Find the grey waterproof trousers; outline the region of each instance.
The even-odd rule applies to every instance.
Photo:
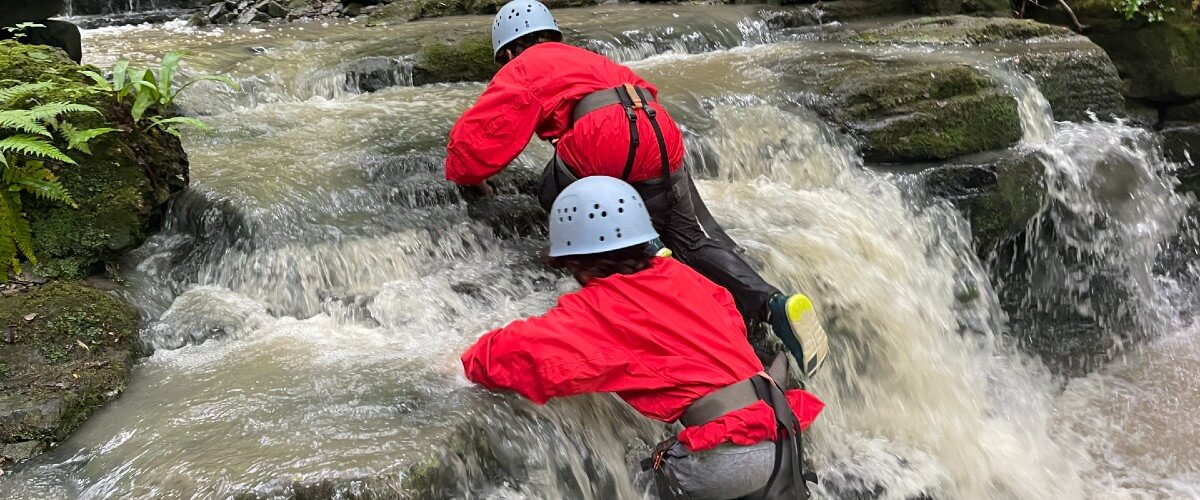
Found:
[[[746,321],[767,321],[767,304],[771,296],[780,291],[765,281],[736,251],[736,245],[713,218],[700,196],[685,164],[666,179],[659,178],[632,184],[643,197],[655,228],[664,244],[673,252],[674,256],[712,281],[730,292],[740,313]],[[541,178],[539,201],[548,212],[559,192],[576,179],[570,169],[555,157],[546,167]]]
[[[741,498],[758,492],[767,485],[774,466],[776,447],[774,441],[766,441],[750,446],[722,445],[716,448],[695,453],[690,453],[682,443],[676,443],[667,453],[665,464],[674,474],[690,500],[725,500]],[[643,491],[650,491],[654,495],[654,471],[641,471],[635,477],[635,485]],[[790,454],[784,453],[780,471],[790,470],[791,462]],[[776,478],[776,482],[786,482],[789,486],[792,480],[789,473],[781,473]]]

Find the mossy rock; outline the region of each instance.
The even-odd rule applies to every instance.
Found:
[[[4,328],[4,342],[0,344],[0,446],[22,443],[36,443],[34,452],[40,452],[63,440],[98,408],[121,392],[131,367],[139,354],[138,313],[134,308],[115,296],[81,282],[54,282],[34,289],[0,297],[0,328]]]
[[[1026,20],[980,17],[958,16],[928,17],[909,20],[881,27],[862,30],[852,30],[839,35],[843,39],[866,44],[893,43],[936,45],[979,45],[1010,41],[1026,41],[1034,39],[1069,39],[1075,35],[1067,28]]]
[[[992,45],[1005,54],[1011,54],[1021,71],[1031,76],[1051,105],[1056,119],[1072,121],[1088,121],[1092,113],[1104,118],[1126,115],[1124,92],[1125,86],[1108,56],[1099,46],[1065,28],[1027,20],[949,16],[908,20],[881,27],[848,30],[832,36],[836,39],[855,43],[882,44],[956,45]]]
[[[425,18],[433,18],[462,15],[493,15],[505,4],[507,0],[399,0],[385,6],[370,16],[367,22],[367,26],[381,26],[397,24]],[[542,2],[552,9],[574,7],[594,6],[601,4],[600,0],[550,0]]]
[[[984,256],[1001,243],[1012,240],[1025,231],[1031,222],[1041,211],[1046,199],[1044,166],[1035,154],[1016,151],[1007,151],[962,159],[953,163],[932,168],[925,173],[926,186],[931,194],[948,199],[964,212],[971,224],[972,241]]]
[[[863,139],[864,154],[868,160],[876,162],[906,162],[944,159],[983,151],[1007,148],[1019,140],[1022,132],[1015,99],[990,78],[971,66],[955,63],[929,62],[905,59],[875,59],[870,56],[850,53],[802,57],[776,67],[789,80],[818,96],[817,111]]]
[[[1082,33],[1108,52],[1123,78],[1128,80],[1128,97],[1160,104],[1172,104],[1200,98],[1200,14],[1193,12],[1192,0],[1163,0],[1163,4],[1174,9],[1160,22],[1149,22],[1140,16],[1128,21],[1115,8],[1118,0],[1077,0],[1069,2],[1085,28]],[[1057,9],[1034,11],[1040,19],[1058,24],[1070,25],[1070,19],[1063,10]]]
[[[413,71],[413,82],[417,85],[433,83],[472,81],[488,81],[500,67],[493,59],[490,37],[483,35],[469,35],[460,39],[449,41],[434,37],[428,38],[422,42]]]
[[[10,42],[0,42],[0,87],[30,82],[51,82],[55,87],[35,97],[40,102],[67,100],[88,104],[102,111],[103,115],[74,115],[71,122],[87,127],[110,126],[122,131],[103,135],[89,144],[93,155],[72,151],[68,153],[79,165],[47,162],[79,205],[79,209],[32,200],[25,207],[33,230],[35,252],[39,260],[38,273],[47,276],[83,277],[119,263],[126,252],[140,245],[157,226],[169,198],[188,185],[188,160],[178,139],[157,129],[147,130],[134,125],[130,113],[132,98],[119,103],[111,93],[92,90],[90,79],[81,73],[88,69],[99,72],[97,68],[79,66],[69,61],[60,50],[43,46],[25,46]]]
[[[1128,116],[1124,93],[1125,85],[1108,55],[1099,47],[1082,37],[1052,45],[1032,44],[1014,60],[1021,71],[1031,77],[1050,105],[1056,120],[1082,122],[1090,121],[1093,114],[1102,119]]]

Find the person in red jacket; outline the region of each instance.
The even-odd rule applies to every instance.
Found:
[[[825,335],[813,313],[804,322],[795,321],[813,308],[808,298],[800,294],[786,296],[767,282],[736,252],[736,245],[710,215],[684,165],[684,143],[681,130],[658,100],[658,89],[626,67],[598,54],[561,43],[562,35],[548,9],[536,0],[517,0],[502,6],[493,23],[492,40],[496,60],[503,65],[475,104],[460,117],[450,132],[445,169],[446,178],[463,186],[478,186],[484,193],[491,191],[484,182],[503,169],[523,151],[533,134],[556,145],[556,153],[543,174],[539,199],[547,210],[559,191],[576,179],[596,175],[617,177],[634,185],[646,200],[655,226],[662,235],[662,242],[681,260],[732,293],[743,318],[768,323],[793,354],[807,375],[816,371],[828,353]]]
[[[799,437],[824,407],[818,398],[802,390],[783,390],[787,358],[779,357],[770,376],[745,338],[745,325],[728,292],[676,260],[655,256],[646,244],[658,237],[639,194],[633,187],[616,178],[593,175],[566,187],[550,210],[551,263],[570,272],[583,288],[560,297],[557,304],[542,316],[520,320],[482,335],[461,357],[467,379],[493,390],[512,390],[540,405],[551,398],[590,393],[612,392],[647,418],[669,423],[679,421],[685,428],[674,438],[658,445],[643,466],[646,475],[653,475],[662,498],[805,498],[808,492],[801,469]]]

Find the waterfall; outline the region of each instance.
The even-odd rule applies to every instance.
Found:
[[[93,34],[93,57],[107,62],[134,40],[204,48],[186,71],[222,71],[246,84],[238,96],[201,85],[180,104],[212,125],[212,135],[187,135],[194,187],[172,202],[163,231],[132,255],[124,273],[127,294],[143,312],[142,339],[152,353],[137,366],[125,393],[59,447],[0,482],[0,496],[22,498],[276,497],[308,494],[506,498],[642,498],[631,465],[673,428],[644,419],[609,395],[572,398],[540,406],[476,388],[462,377],[458,356],[481,332],[543,311],[577,284],[539,262],[545,235],[535,227],[496,227],[474,218],[456,190],[441,179],[445,132],[485,86],[481,84],[408,85],[409,55],[392,46],[397,35],[418,38],[441,25],[415,24],[367,32],[334,23],[207,33],[158,27]],[[770,282],[811,296],[827,322],[833,355],[809,388],[829,404],[807,437],[807,453],[820,476],[819,498],[1083,498],[1123,494],[1187,495],[1200,481],[1170,465],[1170,454],[1140,453],[1134,436],[1106,437],[1129,426],[1122,408],[1135,403],[1141,416],[1170,415],[1158,428],[1192,426],[1188,412],[1154,407],[1164,394],[1137,373],[1169,371],[1173,365],[1152,357],[1129,369],[1104,364],[1125,343],[1172,355],[1183,373],[1164,377],[1179,392],[1196,371],[1196,340],[1182,314],[1191,307],[1192,269],[1172,258],[1195,245],[1190,199],[1178,194],[1155,135],[1122,123],[1058,123],[1034,83],[988,53],[932,54],[970,61],[1002,82],[1018,102],[1025,140],[1002,155],[1030,155],[1044,171],[1045,199],[1023,235],[982,259],[972,246],[969,222],[949,202],[926,194],[921,176],[864,164],[857,142],[802,105],[806,97],[781,84],[774,62],[798,51],[848,50],[898,58],[899,48],[843,47],[777,39],[735,6],[711,16],[674,5],[683,18],[663,28],[619,30],[591,35],[592,47],[625,61],[664,90],[664,102],[685,128],[701,195]],[[1097,373],[1070,380],[1036,344],[1066,338],[1112,349],[1085,363]],[[516,187],[535,178],[551,148],[536,142],[501,178],[499,206],[529,206]],[[390,84],[366,93],[348,73],[361,67],[380,70]],[[644,20],[645,12],[622,9],[618,14]]]

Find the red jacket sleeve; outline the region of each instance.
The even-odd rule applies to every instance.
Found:
[[[514,61],[501,69],[496,75],[475,104],[462,115],[451,129],[445,167],[445,174],[447,179],[463,185],[479,184],[505,168],[526,146],[536,130],[537,124],[542,117],[541,103],[537,100],[526,77],[524,66]]]
[[[484,335],[461,356],[466,378],[489,389],[515,391],[536,403],[543,404],[550,398],[597,392],[616,392],[638,383],[625,377],[628,372],[644,372],[645,368],[626,349],[607,341],[611,336],[577,297],[565,296],[562,302],[543,316],[518,321]]]

